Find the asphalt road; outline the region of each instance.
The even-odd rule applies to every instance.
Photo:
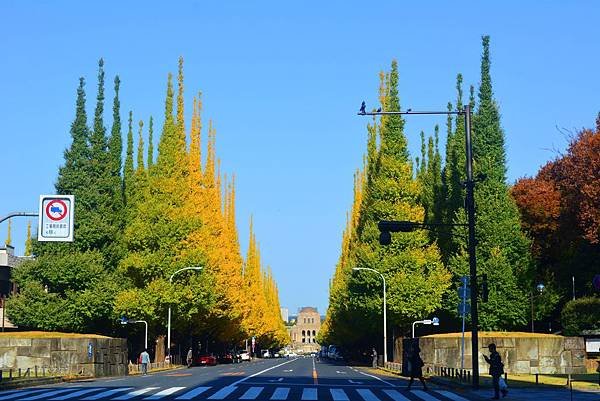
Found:
[[[134,376],[100,379],[91,381],[0,392],[0,401],[25,401],[48,400],[54,401],[97,400],[131,401],[148,400],[208,400],[213,401],[230,400],[316,401],[471,401],[479,398],[432,386],[428,392],[422,391],[420,383],[415,383],[412,390],[406,390],[407,381],[398,377],[379,374],[369,369],[357,368],[311,358],[269,359],[239,364],[221,365],[210,367],[200,367],[153,373],[146,376]]]

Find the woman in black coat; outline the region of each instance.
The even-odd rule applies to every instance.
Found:
[[[415,378],[418,378],[421,382],[425,391],[429,390],[428,389],[424,380],[422,370],[424,363],[420,356],[420,348],[418,344],[414,344],[410,350],[408,359],[410,379],[410,381],[407,388],[409,391]]]

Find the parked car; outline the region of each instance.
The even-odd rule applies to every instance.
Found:
[[[263,350],[262,355],[263,358],[271,358],[271,352],[270,354],[269,350]]]
[[[241,361],[249,361],[251,360],[250,355],[248,352],[241,352],[240,355]]]
[[[219,363],[233,363],[234,361],[234,355],[230,352],[226,352],[226,353],[219,355],[218,360]]]
[[[197,356],[196,363],[197,365],[206,366],[213,366],[217,365],[217,359],[214,355],[210,354],[211,355],[202,355],[198,357]]]

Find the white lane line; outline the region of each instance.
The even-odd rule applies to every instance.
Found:
[[[232,385],[228,386],[224,387],[209,397],[208,398],[208,399],[213,400],[221,400],[225,398],[230,394],[238,388]]]
[[[380,401],[375,395],[373,392],[367,389],[358,389],[356,390],[365,401]]]
[[[392,387],[397,387],[391,383],[384,380],[374,375],[368,374],[363,372],[359,370],[355,370],[359,373],[366,376],[373,378],[382,382]]]
[[[179,400],[189,400],[211,388],[211,386],[207,386],[209,387],[199,387],[189,391],[183,394],[176,398],[174,399]]]
[[[0,400],[6,400],[16,398],[25,395],[37,393],[44,391],[48,391],[50,389],[37,389],[35,390],[18,390],[13,392],[9,395],[5,395],[1,397],[0,396]]]
[[[349,401],[349,399],[343,389],[335,388],[333,388],[329,390],[334,401]]]
[[[449,391],[443,390],[434,390],[438,393],[444,396],[445,397],[450,399],[454,401],[469,401],[469,400],[465,398],[453,393]]]
[[[236,386],[241,383],[251,378],[259,375],[266,372],[284,365],[288,363],[295,361],[293,360],[289,360],[287,361],[282,363],[263,370],[243,378],[231,384],[230,386]]]
[[[257,398],[264,388],[265,387],[251,387],[238,399],[243,400],[253,400]]]
[[[420,390],[411,390],[411,393],[423,400],[426,401],[440,401],[439,399],[429,394],[424,391]]]
[[[271,400],[278,401],[286,400],[288,396],[290,389],[291,388],[287,388],[280,387],[276,388],[271,398]]]
[[[315,388],[304,388],[302,393],[301,400],[306,401],[315,401],[318,399],[317,396],[317,389]]]
[[[26,401],[28,401],[40,399],[45,397],[49,397],[62,393],[70,391],[73,391],[73,388],[69,388],[71,389],[66,389],[56,390],[45,393],[40,394],[20,399]]]
[[[118,397],[113,398],[112,400],[128,400],[135,397],[148,392],[160,388],[158,387],[149,387],[131,392]]]
[[[383,392],[395,401],[410,401],[410,399],[404,396],[397,391],[395,390],[390,390],[384,389]]]
[[[127,387],[123,388],[118,388],[105,391],[95,395],[84,398],[83,399],[84,401],[97,400],[102,398],[109,397],[119,392],[121,392],[133,389],[133,387]]]
[[[87,388],[89,389],[85,389],[77,391],[76,392],[61,396],[53,398],[50,400],[56,401],[60,401],[65,400],[89,393],[96,391],[104,390],[106,388]]]
[[[176,392],[185,388],[186,387],[172,387],[161,391],[149,397],[144,398],[144,400],[156,400],[172,394]]]

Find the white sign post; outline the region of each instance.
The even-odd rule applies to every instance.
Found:
[[[38,241],[55,242],[73,242],[74,213],[74,195],[40,195],[39,208],[38,231]]]

